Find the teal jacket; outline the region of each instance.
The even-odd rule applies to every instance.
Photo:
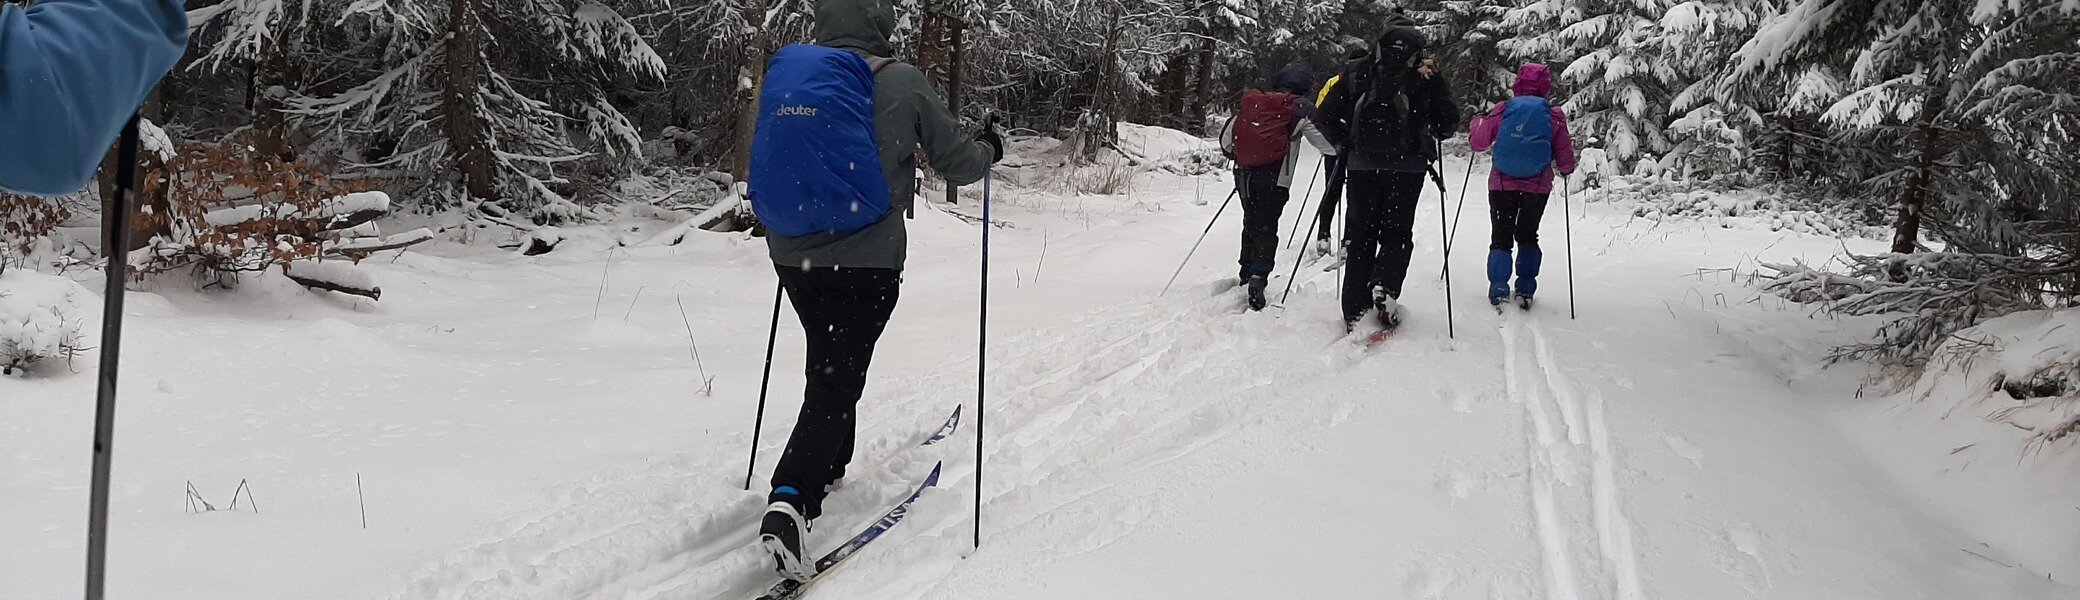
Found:
[[[89,181],[125,123],[160,79],[174,67],[186,48],[188,24],[181,0],[44,0],[27,9],[11,4],[0,5],[0,189],[31,195],[54,196],[77,191]]]
[[[934,171],[956,186],[979,182],[991,164],[992,153],[988,145],[960,132],[958,120],[934,91],[922,71],[911,65],[899,62],[883,67],[876,76],[875,123],[882,166],[891,188],[891,212],[879,222],[851,234],[819,234],[797,237],[768,236],[769,255],[775,264],[803,268],[826,267],[902,269],[906,261],[907,237],[903,214],[914,202],[918,152],[921,148]],[[896,15],[888,0],[821,0],[816,7],[814,37],[818,44],[844,49],[866,56],[891,57],[895,51],[890,41],[896,25]]]

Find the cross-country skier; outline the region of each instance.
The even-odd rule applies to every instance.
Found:
[[[1412,252],[1415,212],[1438,141],[1449,138],[1457,128],[1460,115],[1444,80],[1424,54],[1424,38],[1406,16],[1396,13],[1365,58],[1347,68],[1345,78],[1330,88],[1322,111],[1321,128],[1342,151],[1346,166],[1347,200],[1345,238],[1347,268],[1342,293],[1342,310],[1347,329],[1354,329],[1369,310],[1385,331],[1398,327],[1403,316],[1399,299]]]
[[[1260,310],[1266,306],[1265,289],[1274,266],[1278,241],[1278,223],[1290,195],[1290,189],[1297,165],[1300,139],[1305,139],[1326,155],[1336,152],[1312,122],[1316,106],[1304,97],[1314,86],[1312,72],[1304,61],[1294,61],[1279,71],[1266,90],[1246,90],[1238,114],[1223,132],[1223,148],[1228,148],[1236,163],[1237,186],[1242,200],[1243,216],[1239,279],[1247,288],[1248,304],[1252,310]]]
[[[774,54],[763,89],[749,184],[750,200],[768,231],[768,248],[781,284],[803,326],[807,340],[806,385],[800,416],[772,477],[768,508],[761,523],[761,543],[776,559],[776,569],[785,577],[805,582],[815,574],[802,546],[809,522],[818,517],[828,488],[841,479],[853,454],[856,412],[875,346],[897,302],[907,243],[902,213],[912,202],[920,147],[933,170],[955,186],[977,182],[1003,154],[1001,137],[989,127],[973,137],[960,133],[957,120],[916,67],[892,60],[896,14],[888,0],[822,0],[815,9],[814,45],[792,45]]]
[[[1521,306],[1528,309],[1536,292],[1542,254],[1537,240],[1541,218],[1547,206],[1556,170],[1563,175],[1572,174],[1576,166],[1576,157],[1563,110],[1547,101],[1553,83],[1546,65],[1531,62],[1521,67],[1513,87],[1514,98],[1473,119],[1469,141],[1474,151],[1493,151],[1493,166],[1489,180],[1491,221],[1493,229],[1487,272],[1490,285],[1487,298],[1494,306],[1513,299]],[[1513,266],[1516,277],[1514,291],[1510,283]],[[1513,245],[1519,250],[1513,261]]]
[[[46,0],[26,9],[12,4],[0,4],[0,189],[32,195],[57,196],[78,190],[93,176],[110,146],[150,90],[178,62],[187,42],[188,21],[180,0]]]
[[[1344,163],[1340,155],[1333,153],[1325,153],[1322,166],[1325,185],[1317,213],[1318,219],[1315,249],[1318,254],[1327,255],[1335,250],[1331,242],[1335,212],[1344,194],[1346,183]],[[1326,105],[1329,92],[1346,76],[1340,69],[1338,74],[1330,78],[1319,91],[1316,101],[1318,107]],[[1352,49],[1344,55],[1341,63],[1345,68],[1362,60],[1368,51],[1361,47]]]

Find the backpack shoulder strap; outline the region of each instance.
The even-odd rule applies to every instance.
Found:
[[[873,73],[877,75],[886,67],[899,61],[893,58],[889,58],[873,56],[867,56],[865,59]]]

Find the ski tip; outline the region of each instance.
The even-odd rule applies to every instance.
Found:
[[[923,487],[936,487],[941,475],[943,468],[943,461],[936,462],[933,469],[923,483]]]

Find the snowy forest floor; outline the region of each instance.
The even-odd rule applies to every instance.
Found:
[[[1481,299],[1487,208],[1477,177],[1453,256],[1458,337],[1446,338],[1435,190],[1426,193],[1406,302],[1412,321],[1395,340],[1368,352],[1340,339],[1333,273],[1306,267],[1284,307],[1246,314],[1231,278],[1240,216],[1231,207],[1168,296],[1157,293],[1227,192],[1225,176],[1144,175],[1129,197],[1071,197],[1000,187],[994,240],[982,550],[971,551],[978,226],[931,207],[912,222],[912,265],[862,406],[857,459],[810,540],[820,548],[853,533],[941,460],[947,475],[899,526],[814,593],[813,598],[1247,598],[1370,597],[1426,599],[2043,599],[2080,597],[2080,462],[2070,450],[2023,456],[2012,445],[1958,442],[2014,437],[1966,406],[1857,395],[1866,366],[1820,367],[1828,347],[1865,338],[1876,321],[1832,319],[1752,293],[1740,276],[1761,261],[1821,263],[1845,249],[1875,251],[1876,242],[1633,218],[1620,206],[1574,206],[1580,319],[1569,320],[1562,211],[1548,211],[1545,292],[1534,311],[1494,314]],[[759,239],[698,234],[679,246],[618,247],[671,224],[581,228],[554,254],[530,258],[481,246],[444,244],[369,261],[386,291],[380,303],[257,283],[235,294],[191,292],[176,282],[131,297],[117,438],[110,575],[113,598],[749,598],[773,580],[752,536],[769,472],[800,405],[800,327],[784,312],[754,489],[742,491],[774,279]],[[67,598],[79,588],[94,383],[87,360],[77,374],[0,380],[0,597]],[[236,511],[184,512],[188,485],[221,510],[243,479],[253,493]],[[949,443],[915,446],[961,404],[967,417]],[[688,346],[681,301],[713,389],[706,395]]]

